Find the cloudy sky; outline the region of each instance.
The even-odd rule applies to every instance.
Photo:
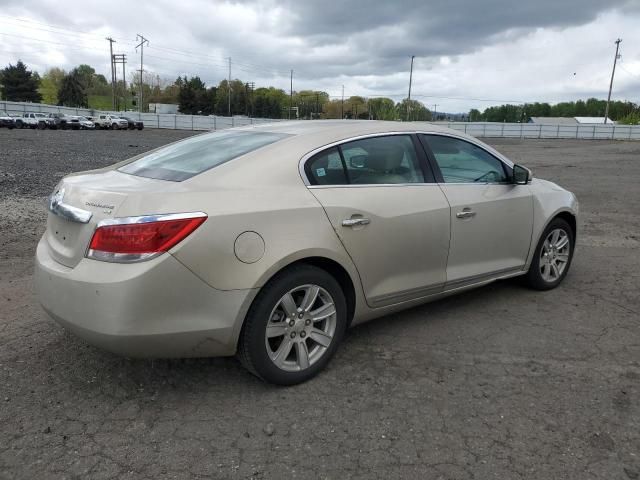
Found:
[[[144,69],[172,81],[177,75],[198,75],[209,85],[216,84],[227,75],[227,57],[232,57],[232,76],[262,86],[272,85],[289,90],[289,70],[294,69],[294,89],[320,89],[339,99],[344,84],[345,95],[406,97],[411,55],[415,55],[412,97],[439,111],[458,112],[507,102],[542,101],[554,102],[591,97],[606,98],[617,37],[623,38],[613,94],[613,98],[640,102],[640,0],[273,0],[244,0],[224,2],[209,0],[102,1],[48,0],[0,0],[0,66],[22,60],[39,73],[54,65],[67,69],[86,62],[109,77],[109,36],[115,38],[114,53],[127,53],[129,72],[141,62],[135,47],[138,32],[150,40],[144,56]]]

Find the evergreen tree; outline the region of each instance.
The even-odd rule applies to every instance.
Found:
[[[65,76],[58,92],[58,105],[73,107],[88,107],[88,100],[86,92],[86,87],[82,73],[77,70],[79,69],[74,69]]]
[[[28,70],[25,64],[20,59],[15,66],[10,64],[9,66],[0,71],[0,97],[8,101],[29,102],[39,103],[43,99],[38,90],[40,81],[39,76]]]

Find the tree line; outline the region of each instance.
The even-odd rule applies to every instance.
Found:
[[[506,122],[511,123],[526,122],[532,117],[603,117],[606,109],[606,101],[594,98],[553,104],[536,102],[517,105],[511,104],[490,107],[481,112],[476,109],[469,110],[469,121]],[[640,105],[627,101],[610,101],[608,117],[620,123],[635,124],[640,123]]]
[[[0,72],[0,98],[5,100],[52,104],[71,107],[91,108],[108,110],[112,108],[112,95],[115,91],[116,107],[121,110],[137,109],[138,94],[141,82],[145,101],[143,110],[147,110],[149,103],[178,104],[180,113],[199,115],[242,115],[265,118],[290,118],[309,119],[332,118],[388,120],[431,120],[431,113],[420,101],[404,99],[398,103],[389,98],[367,98],[355,95],[344,99],[332,99],[327,92],[308,90],[289,92],[271,86],[256,88],[254,84],[235,79],[230,82],[226,79],[213,86],[207,86],[198,75],[193,77],[182,76],[170,82],[148,73],[141,78],[139,73],[134,73],[128,86],[121,79],[113,86],[91,66],[84,64],[67,71],[59,68],[50,68],[41,76],[36,72],[30,71],[21,60],[15,65],[9,65]]]
[[[46,70],[42,76],[28,69],[21,60],[15,65],[9,65],[0,71],[0,98],[11,101],[41,102],[64,106],[111,110],[114,91],[117,110],[138,109],[138,94],[141,84],[144,100],[143,111],[148,111],[148,103],[178,104],[180,113],[198,115],[242,115],[265,118],[293,118],[308,119],[333,118],[416,121],[432,121],[432,113],[420,101],[404,99],[398,102],[386,97],[371,98],[352,96],[344,99],[331,98],[327,92],[306,90],[291,93],[271,86],[256,88],[254,84],[237,79],[220,81],[217,85],[208,86],[197,76],[192,77],[182,76],[170,82],[148,72],[142,78],[139,72],[134,73],[128,86],[122,79],[112,85],[90,65],[82,64],[69,71],[54,67]],[[554,104],[536,102],[519,105],[508,104],[489,107],[482,112],[473,108],[468,115],[469,121],[508,122],[526,122],[531,116],[547,117],[604,116],[606,101],[590,98],[585,101],[581,100]],[[621,123],[640,124],[639,106],[633,102],[611,101],[608,117]]]

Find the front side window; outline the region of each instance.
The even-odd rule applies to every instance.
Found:
[[[423,135],[422,139],[426,140],[433,154],[442,174],[445,183],[503,183],[510,181],[504,165],[501,161],[481,148],[466,141],[446,136],[430,135]]]
[[[183,181],[228,161],[290,136],[289,134],[255,131],[221,131],[196,136],[180,142],[167,146],[142,157],[120,168],[121,172],[144,177],[174,181]]]
[[[388,135],[390,136],[372,137],[345,143],[340,146],[346,166],[348,178],[351,184],[389,184],[424,183],[424,178],[411,137],[407,135]]]

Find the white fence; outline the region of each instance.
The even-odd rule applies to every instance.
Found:
[[[25,112],[40,113],[62,113],[67,115],[94,116],[104,113],[112,113],[143,121],[145,126],[149,128],[158,128],[188,130],[215,130],[254,124],[270,123],[282,121],[281,119],[252,118],[240,116],[231,117],[171,114],[140,113],[136,112],[106,112],[90,109],[65,107],[34,103],[0,101],[0,111],[4,110],[11,116],[21,116]]]
[[[560,125],[525,123],[459,122],[444,123],[439,121],[438,124],[478,137],[528,138],[561,139],[595,139],[640,140],[640,126],[592,124]],[[156,128],[191,130],[215,130],[247,125],[278,122],[283,120],[258,118],[163,114],[126,112],[126,116],[144,121],[145,127]],[[94,116],[101,113],[111,113],[88,109],[62,107],[43,104],[0,101],[0,110],[5,110],[11,115],[17,116],[26,112],[63,113],[71,115]]]
[[[592,124],[560,125],[529,123],[506,123],[476,122],[470,123],[462,122],[446,123],[447,128],[458,130],[476,137],[528,138],[561,139],[604,139],[627,140],[640,140],[640,125]]]

